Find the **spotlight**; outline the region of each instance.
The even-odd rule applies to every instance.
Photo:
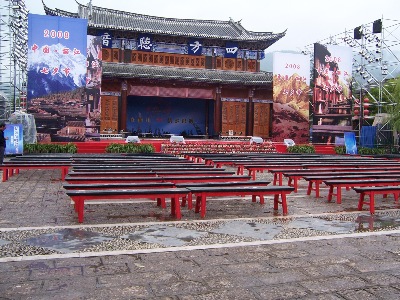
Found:
[[[381,53],[381,49],[378,48],[378,50],[377,48],[375,52],[377,53]]]
[[[359,65],[356,69],[357,72],[360,72],[362,69],[361,65],[360,67]]]
[[[370,78],[366,81],[370,84],[373,80],[373,78]]]

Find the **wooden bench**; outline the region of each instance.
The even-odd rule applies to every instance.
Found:
[[[74,203],[75,210],[78,214],[78,222],[82,224],[84,217],[84,207],[85,201],[96,200],[103,200],[110,201],[124,199],[133,199],[150,198],[154,199],[161,198],[171,198],[171,215],[175,216],[177,220],[181,219],[181,213],[180,209],[179,198],[186,197],[190,190],[183,188],[152,188],[150,189],[123,189],[79,190],[70,190],[65,193],[71,198]]]
[[[266,186],[271,182],[269,181],[254,181],[249,180],[245,181],[235,181],[213,182],[199,182],[195,183],[191,182],[187,183],[179,183],[175,184],[177,188],[178,187],[182,187],[186,188],[193,187],[225,187],[232,186],[230,187],[245,186]],[[187,199],[188,205],[188,210],[192,209],[192,193],[190,192]],[[182,199],[182,203],[181,204],[183,208],[186,204],[186,199]],[[253,201],[255,201],[254,195],[253,197]]]
[[[60,169],[61,173],[61,180],[65,180],[65,177],[69,170],[70,162],[56,162],[44,163],[42,160],[40,163],[36,162],[35,163],[26,161],[27,162],[10,163],[6,163],[0,166],[0,168],[3,172],[2,179],[3,182],[7,181],[9,178],[15,174],[19,174],[20,169],[32,169],[36,170],[45,169],[45,170],[52,169]]]
[[[388,178],[390,179],[377,179],[359,180],[349,179],[345,180],[341,179],[335,180],[328,180],[322,181],[329,187],[328,200],[331,203],[333,196],[336,196],[336,202],[340,205],[342,198],[342,188],[349,189],[353,187],[366,187],[387,186],[391,186],[400,185],[400,179]],[[336,187],[336,193],[333,192]]]
[[[92,183],[90,184],[99,183],[97,184],[104,183],[119,183],[123,182],[128,183],[153,182],[160,182],[167,181],[160,177],[152,176],[151,178],[150,176],[144,177],[113,177],[115,176],[104,177],[100,175],[101,176],[93,177],[85,177],[75,176],[77,177],[67,176],[65,177],[65,181],[72,184],[87,184]]]
[[[399,174],[391,173],[388,174],[383,172],[381,173],[376,172],[373,174],[369,174],[347,175],[339,174],[331,175],[327,175],[307,176],[309,175],[303,176],[304,180],[308,181],[307,195],[311,195],[311,191],[315,189],[315,195],[317,198],[320,197],[320,187],[321,183],[325,180],[346,179],[357,179],[364,180],[368,179],[389,178],[396,179],[400,176]]]
[[[67,190],[91,190],[114,189],[139,189],[160,188],[171,188],[175,187],[175,184],[171,182],[147,182],[129,183],[119,182],[121,183],[111,183],[106,183],[84,184],[63,184],[63,188]],[[157,198],[157,206],[161,206],[162,208],[166,208],[165,197]]]
[[[353,191],[354,190],[361,195],[360,196],[358,205],[358,209],[360,212],[363,208],[363,205],[369,205],[370,209],[370,213],[373,214],[375,213],[375,195],[378,194],[382,194],[385,196],[384,197],[389,194],[393,194],[396,202],[398,202],[400,191],[400,186],[396,185],[397,186],[385,186],[363,187],[353,187]],[[365,196],[369,196],[369,202],[365,200]]]
[[[297,192],[298,186],[298,181],[302,178],[306,176],[329,176],[352,175],[360,175],[375,174],[384,170],[386,170],[386,174],[400,173],[400,169],[375,168],[371,169],[363,168],[346,169],[336,168],[330,169],[304,169],[293,171],[292,170],[288,171],[280,170],[279,171],[271,170],[269,171],[274,174],[274,186],[278,181],[281,186],[283,179],[279,176],[283,175],[289,179],[287,185],[295,187],[295,192]]]
[[[87,178],[94,177],[98,177],[100,172],[102,177],[115,177],[113,176],[122,177],[155,177],[156,173],[150,170],[146,171],[130,171],[122,172],[124,171],[116,172],[106,172],[108,171],[102,172],[103,171],[95,172],[88,172],[74,171],[68,172],[68,176],[71,177],[82,177]]]
[[[282,206],[283,213],[285,216],[288,212],[286,199],[286,195],[292,192],[294,189],[293,187],[283,186],[251,186],[253,187],[241,186],[232,187],[186,187],[190,192],[196,196],[196,200],[195,211],[196,213],[200,212],[200,216],[204,219],[206,212],[206,198],[209,197],[234,196],[244,196],[248,195],[252,196],[252,199],[254,202],[257,196],[260,198],[260,204],[264,204],[264,196],[269,195],[274,195],[274,210],[278,210],[279,204],[283,205]],[[278,198],[281,197],[281,200]]]
[[[172,176],[168,175],[168,176],[164,175],[160,177],[156,177],[158,178],[162,178],[164,181],[173,182],[176,184],[183,183],[207,182],[216,182],[237,181],[247,181],[251,179],[251,177],[249,176],[237,176],[227,175],[217,174],[215,175],[191,176],[186,177],[184,176]]]

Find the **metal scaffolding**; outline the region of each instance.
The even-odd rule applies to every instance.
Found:
[[[27,61],[28,17],[28,12],[26,8],[24,0],[3,0],[0,9],[0,121],[7,121],[11,113],[23,108],[26,102],[26,83]]]
[[[363,24],[349,31],[344,32],[317,42],[321,44],[327,44],[352,47],[353,56],[352,80],[353,103],[360,106],[358,107],[359,115],[353,115],[353,127],[358,139],[360,139],[362,126],[367,125],[373,125],[377,127],[376,142],[377,146],[382,146],[393,145],[393,133],[386,119],[382,116],[383,108],[387,106],[396,105],[396,101],[395,97],[387,87],[387,83],[389,79],[393,79],[400,74],[400,21],[396,20],[385,19],[381,18],[369,23]],[[305,47],[304,54],[310,54],[313,60],[314,43]],[[372,109],[377,113],[371,117],[368,113]],[[378,89],[378,95],[371,93],[373,88]]]

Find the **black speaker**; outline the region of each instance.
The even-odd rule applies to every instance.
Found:
[[[354,39],[358,40],[361,39],[361,34],[362,36],[361,30],[361,26],[357,26],[359,27],[354,28]]]
[[[382,31],[382,21],[383,20],[379,19],[373,22],[373,33],[381,33]]]

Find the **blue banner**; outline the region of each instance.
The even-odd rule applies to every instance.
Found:
[[[152,51],[153,47],[153,40],[151,35],[145,34],[141,34],[140,36],[139,34],[137,45],[137,50],[142,51],[148,51],[148,52]]]
[[[100,31],[99,37],[100,35],[102,42],[102,48],[112,48],[112,35],[111,31]]]
[[[6,128],[4,132],[4,136],[9,138],[6,141],[6,145],[5,154],[8,155],[23,154],[23,125],[21,124],[7,124]]]
[[[239,47],[238,48],[238,43],[234,42],[226,42],[225,53],[224,57],[229,58],[237,58]]]
[[[190,39],[188,43],[188,55],[201,55],[202,53],[202,47],[203,49],[202,41],[198,39]]]

